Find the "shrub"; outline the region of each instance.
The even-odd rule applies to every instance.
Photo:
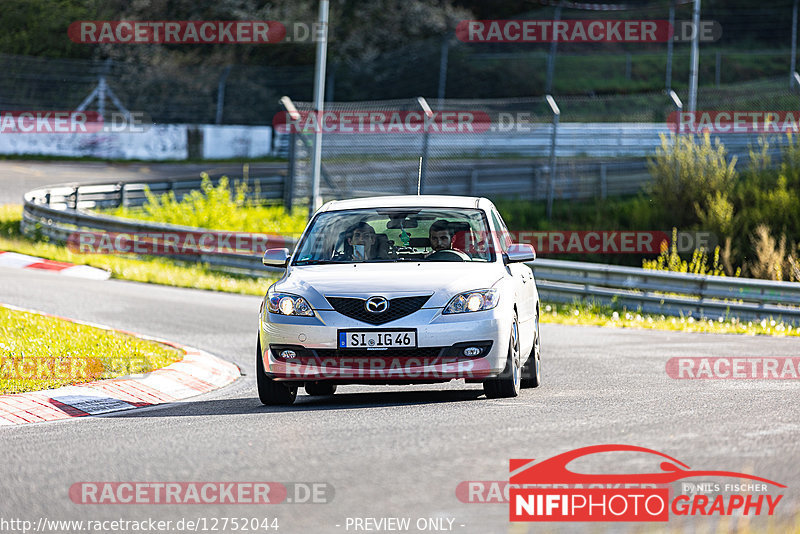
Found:
[[[709,134],[705,134],[699,144],[692,135],[673,136],[669,139],[665,136],[661,136],[661,146],[657,149],[655,158],[649,159],[648,164],[653,180],[650,191],[661,212],[669,216],[672,225],[682,228],[688,228],[700,222],[699,211],[718,198],[723,199],[733,191],[737,178],[735,157],[728,162],[727,153],[723,145],[717,141],[712,145]]]
[[[643,268],[651,270],[677,272],[704,275],[726,276],[723,268],[720,264],[720,246],[715,247],[713,262],[711,266],[708,265],[708,252],[704,249],[696,249],[694,250],[690,261],[683,260],[677,251],[677,228],[673,228],[671,245],[668,247],[662,245],[662,250],[660,255],[656,259],[643,261]],[[740,272],[738,270],[734,275],[739,276]]]
[[[224,176],[215,187],[208,176],[204,173],[200,190],[193,191],[178,201],[173,192],[157,195],[146,189],[147,201],[141,208],[121,207],[111,211],[111,215],[194,227],[228,231],[255,232],[288,235],[300,234],[306,225],[306,210],[296,209],[289,213],[280,205],[260,205],[248,198],[248,189],[245,183],[238,183],[231,187],[228,179]]]

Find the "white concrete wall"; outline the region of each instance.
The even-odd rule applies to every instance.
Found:
[[[114,159],[172,160],[180,160],[188,158],[187,141],[187,127],[183,125],[155,125],[142,132],[49,133],[0,133],[0,153],[8,155],[39,155],[81,157],[92,157]]]
[[[206,125],[201,125],[200,128],[203,136],[202,147],[203,159],[222,159],[244,157],[252,158],[268,156],[272,153],[272,128],[267,126]]]
[[[39,133],[0,133],[0,154],[11,155],[39,155],[77,157],[92,157],[113,159],[170,160],[186,160],[189,156],[189,142],[188,129],[197,129],[201,137],[199,151],[201,159],[253,158],[268,156],[272,154],[272,128],[267,126],[201,125],[154,125],[141,132],[102,132],[69,134]]]

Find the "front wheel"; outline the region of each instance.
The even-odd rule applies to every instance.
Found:
[[[520,361],[520,352],[518,318],[515,312],[510,339],[508,354],[506,365],[502,373],[498,376],[484,381],[484,391],[487,398],[504,398],[515,397],[519,395],[521,384]]]
[[[259,340],[257,344],[256,365],[256,372],[258,391],[260,401],[265,405],[291,405],[295,400],[297,393],[297,386],[291,386],[285,385],[270,378],[266,375],[262,357],[262,353]]]

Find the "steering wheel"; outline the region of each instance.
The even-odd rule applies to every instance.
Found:
[[[471,258],[466,253],[452,249],[446,249],[444,250],[436,251],[425,258],[430,261],[449,261],[456,262],[471,261]]]

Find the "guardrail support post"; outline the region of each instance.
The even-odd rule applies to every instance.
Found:
[[[676,127],[673,142],[673,156],[675,159],[675,176],[676,184],[679,177],[680,169],[679,164],[679,160],[677,156],[678,138],[680,134],[681,115],[683,107],[683,103],[674,91],[670,90],[668,94],[672,100],[677,110],[678,116],[676,122]],[[692,118],[694,122],[694,117],[692,117]]]
[[[429,145],[429,133],[423,120],[423,145],[422,150],[421,163],[418,180],[419,180],[418,187],[419,194],[423,194],[427,171],[427,164]],[[424,97],[418,97],[417,101],[425,114],[429,117],[433,117],[433,112]]]
[[[549,180],[548,187],[546,215],[549,221],[552,217],[552,208],[554,192],[554,185],[556,177],[556,152],[557,130],[559,122],[560,110],[552,96],[548,94],[546,100],[550,107],[553,114],[552,135],[551,135]]]
[[[296,171],[296,143],[295,134],[293,131],[289,136],[288,165],[288,170],[287,175],[284,181],[283,196],[284,207],[287,212],[291,211],[293,203],[293,193]]]

